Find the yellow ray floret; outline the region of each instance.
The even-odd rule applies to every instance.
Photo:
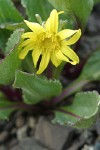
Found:
[[[22,49],[19,55],[19,58],[23,60],[30,50],[32,50],[32,55],[34,66],[35,68],[37,65],[39,58],[41,54],[42,56],[41,60],[37,74],[41,74],[47,67],[50,60],[56,67],[60,65],[62,61],[65,61],[75,65],[78,63],[79,63],[79,58],[75,52],[69,47],[68,46],[73,44],[76,42],[77,42],[81,35],[81,30],[76,30],[66,29],[59,32],[58,31],[58,20],[59,14],[63,13],[63,11],[59,12],[58,14],[54,8],[50,14],[50,16],[47,20],[44,26],[41,26],[41,25],[37,23],[33,23],[26,20],[23,21],[27,24],[27,25],[32,31],[33,32],[28,32],[23,34],[22,37],[24,41],[20,46],[21,50]]]

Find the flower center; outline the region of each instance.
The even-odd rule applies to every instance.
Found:
[[[50,52],[55,51],[59,49],[60,49],[61,45],[61,41],[59,37],[55,34],[49,34],[45,33],[42,35],[42,39],[40,36],[40,40],[39,43],[41,44],[39,44],[42,51],[45,52]]]

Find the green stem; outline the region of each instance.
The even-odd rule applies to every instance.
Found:
[[[64,89],[60,95],[52,100],[54,104],[55,103],[56,104],[60,102],[61,100],[62,102],[62,99],[66,98],[71,95],[78,91],[80,89],[86,84],[91,81],[88,80],[79,78],[76,80],[66,88]]]
[[[30,59],[26,57],[26,59],[24,61],[25,65],[24,63],[25,69],[28,69],[26,70],[30,73],[34,73],[35,71],[33,64],[30,60]]]
[[[59,79],[62,71],[65,64],[65,62],[64,62],[58,67],[53,69],[53,73],[52,77],[55,79]]]

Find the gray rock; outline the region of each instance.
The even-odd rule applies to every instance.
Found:
[[[16,127],[19,128],[23,127],[25,123],[25,118],[21,115],[20,115],[16,118],[15,123]]]
[[[96,129],[99,136],[100,134],[100,118],[98,117],[96,124]]]
[[[41,142],[41,143],[47,147],[48,147],[53,150],[62,150],[63,147],[67,139],[68,140],[72,135],[72,133],[74,129],[73,129],[69,127],[65,127],[57,125],[55,125],[51,124],[48,120],[45,119],[47,118],[41,117],[40,118],[36,129],[35,138]]]
[[[84,150],[94,150],[94,148],[95,147],[86,145],[81,149]]]
[[[80,141],[77,140],[73,143],[72,144],[69,148],[65,149],[68,150],[79,150],[79,148],[85,143],[83,141],[79,140]],[[66,146],[66,145],[65,144],[65,146]],[[64,149],[63,148],[63,150],[64,150]]]
[[[0,150],[7,150],[7,148],[3,146],[0,146]]]
[[[7,146],[7,150],[9,149],[10,150],[10,149],[18,144],[18,140],[15,138],[13,138],[13,139],[9,141],[6,145]],[[1,150],[1,149],[0,148],[0,150]]]
[[[94,149],[95,150],[100,150],[100,142],[96,142]]]
[[[37,128],[36,127],[36,119],[34,117],[30,116],[28,119],[28,126],[33,129]]]
[[[4,142],[6,139],[7,141],[7,139],[9,135],[8,131],[4,131],[0,133],[0,144]]]
[[[41,145],[39,145],[41,144],[37,142],[39,141],[37,141],[33,138],[26,138],[26,139],[20,142],[18,146],[12,148],[11,150],[48,150],[48,149],[44,147]]]
[[[27,129],[27,125],[24,125],[24,126],[18,129],[16,135],[17,133],[17,137],[19,141],[23,140],[26,136],[27,138],[27,132],[26,134]]]

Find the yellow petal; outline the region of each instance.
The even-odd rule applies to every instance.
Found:
[[[50,53],[48,52],[49,53],[44,53],[42,56],[42,58],[40,63],[39,70],[35,73],[37,74],[41,74],[47,67],[50,60]]]
[[[29,39],[25,40],[22,44],[21,43],[19,47],[21,48],[28,45],[32,43],[32,40]]]
[[[55,54],[58,59],[64,61],[69,62],[69,59],[63,55],[63,53],[59,50],[58,52],[57,50]]]
[[[22,50],[19,55],[19,57],[20,59],[24,59],[26,55],[27,55],[29,51],[33,49],[33,45],[29,45],[24,48]]]
[[[61,60],[64,61],[71,63],[73,65],[77,64],[75,63],[77,62],[70,61],[66,56],[65,57],[61,51],[57,51],[56,53],[56,57]]]
[[[62,41],[63,40],[71,36],[77,32],[79,31],[77,30],[66,29],[61,31],[58,33],[58,37],[59,35]]]
[[[55,9],[53,10],[52,11],[49,18],[48,19],[45,24],[45,29],[50,32],[55,33],[57,33],[58,29],[58,14],[56,10]]]
[[[65,56],[66,55],[69,59],[73,61],[73,64],[75,64],[79,63],[79,58],[75,52],[69,47],[67,46],[63,46],[61,50],[62,52],[62,54],[63,52]]]
[[[27,32],[23,34],[22,33],[21,38],[31,38],[35,35],[34,34],[33,32]]]
[[[52,62],[56,67],[60,65],[61,61],[62,60],[59,60],[56,56],[54,52],[51,54],[51,60]]]
[[[80,29],[78,30],[77,31],[68,41],[67,39],[66,43],[67,45],[71,45],[77,42],[79,39],[81,35],[81,30]]]
[[[32,53],[33,63],[34,61],[34,67],[36,68],[38,60],[41,54],[41,50],[39,49],[34,49]]]
[[[37,23],[30,22],[26,20],[24,20],[24,21],[30,29],[34,32],[38,33],[45,32],[44,28],[39,24]]]

